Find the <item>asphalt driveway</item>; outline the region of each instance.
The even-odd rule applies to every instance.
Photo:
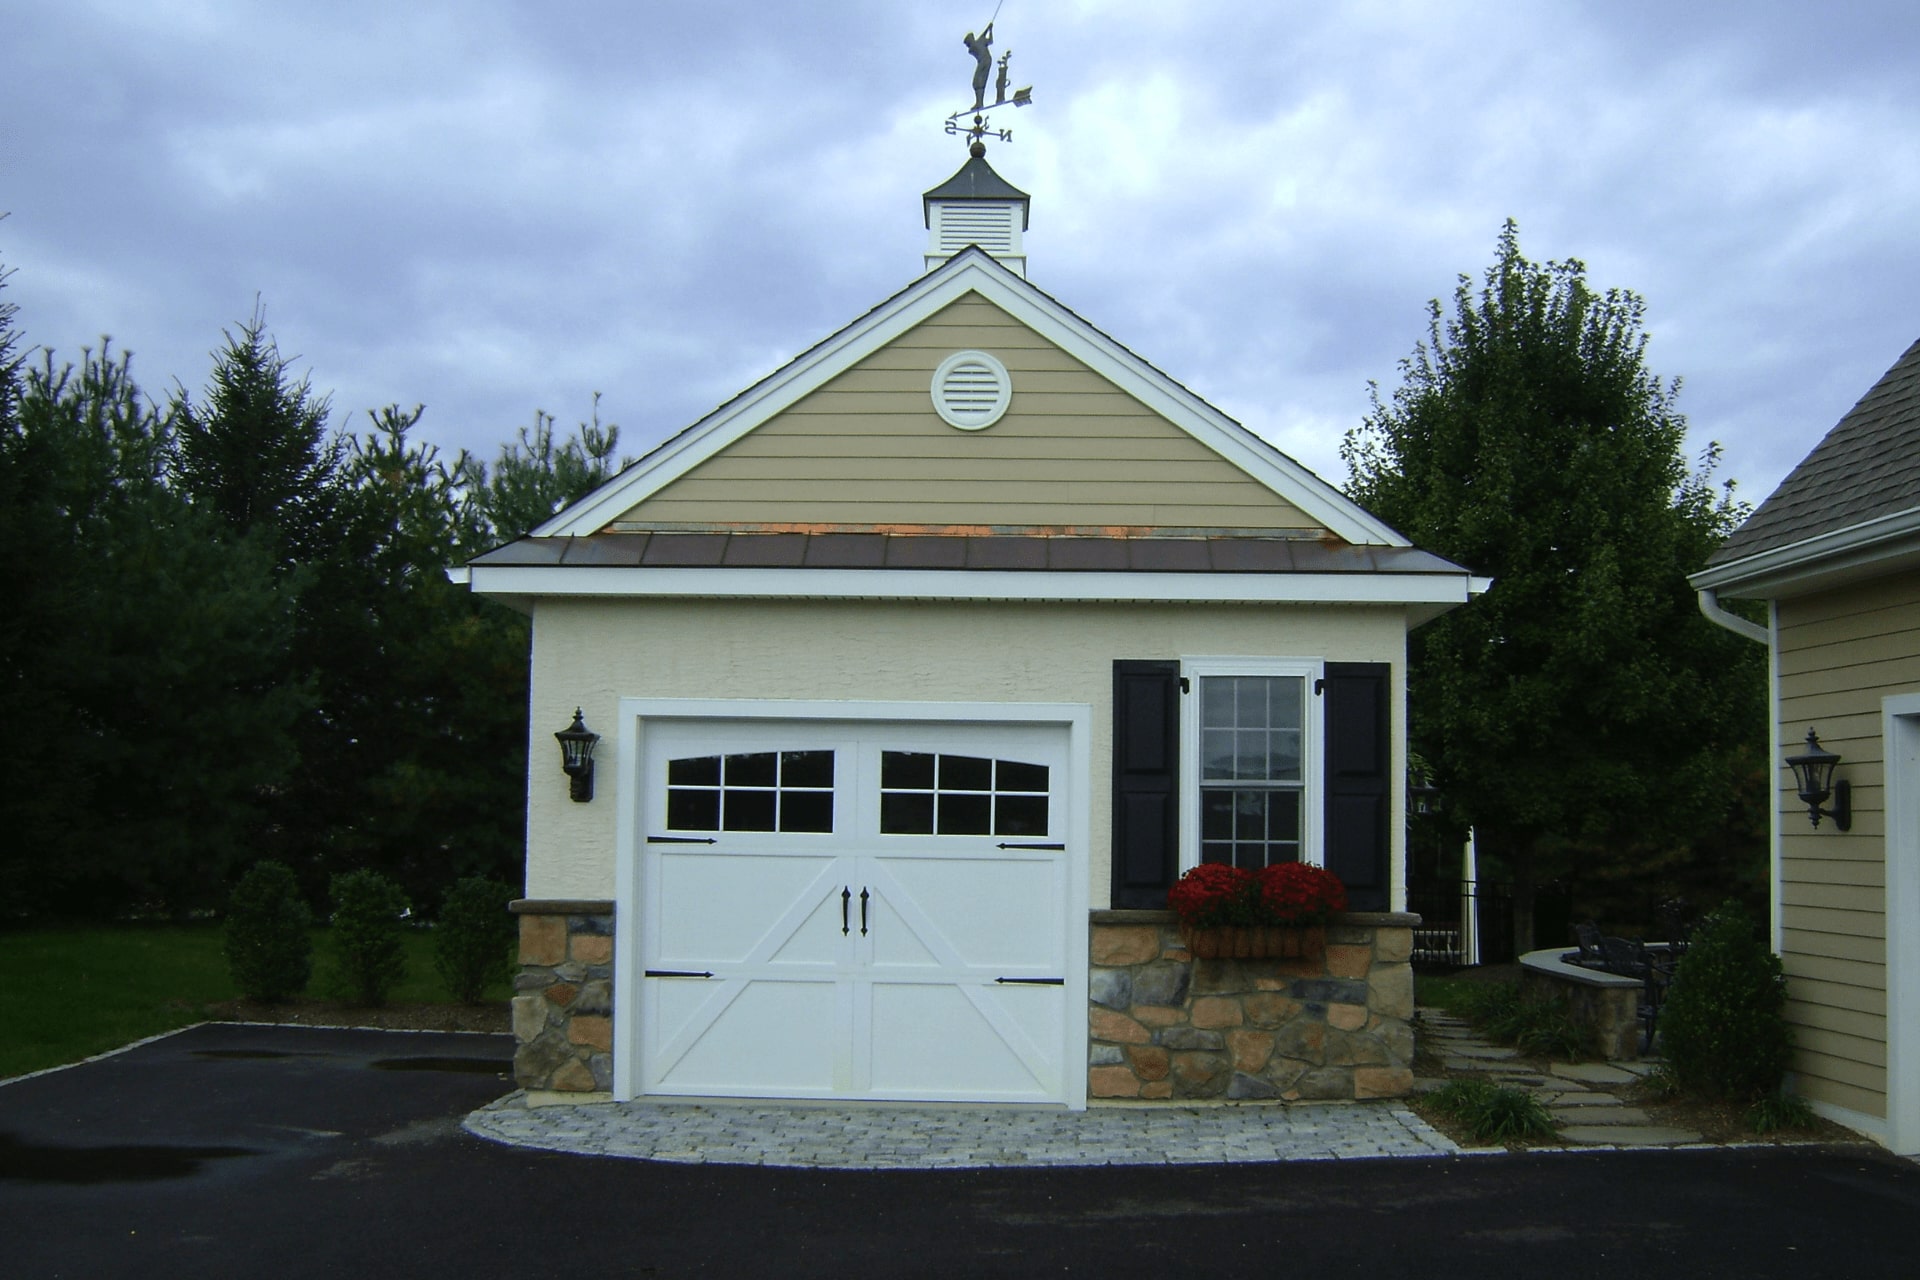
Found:
[[[1167,1168],[839,1172],[676,1165],[532,1152],[490,1144],[459,1130],[465,1113],[507,1090],[505,1037],[208,1025],[84,1066],[0,1087],[0,1274],[7,1277],[442,1276],[997,1276],[1002,1275],[1461,1276],[1911,1277],[1920,1273],[1920,1166],[1855,1147],[1583,1153]]]

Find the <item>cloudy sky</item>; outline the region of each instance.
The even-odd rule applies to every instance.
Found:
[[[630,455],[657,442],[916,277],[925,240],[918,197],[966,159],[940,121],[972,99],[962,34],[987,20],[994,0],[708,0],[677,4],[591,0],[63,0],[14,7],[0,53],[0,251],[25,338],[68,359],[110,334],[150,393],[205,385],[210,353],[260,299],[273,335],[350,428],[380,405],[424,403],[427,439],[489,456],[540,408],[574,425],[598,392]],[[1583,258],[1595,285],[1630,287],[1647,297],[1653,370],[1680,378],[1696,446],[1718,439],[1744,496],[1757,502],[1920,333],[1920,13],[1909,0],[1689,0],[1237,0],[1003,0],[995,42],[1034,97],[989,159],[1034,198],[1028,248],[1035,283],[1333,482],[1344,479],[1337,444],[1425,332],[1425,303],[1488,264],[1503,218],[1515,217],[1529,258]]]

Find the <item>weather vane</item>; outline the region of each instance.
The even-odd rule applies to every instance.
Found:
[[[1002,141],[1011,141],[1012,130],[991,128],[988,114],[992,109],[1010,104],[1015,108],[1031,105],[1031,85],[1015,89],[1009,98],[1011,49],[1005,52],[996,61],[992,55],[993,21],[1000,11],[997,4],[993,17],[978,34],[969,31],[962,40],[975,65],[971,83],[974,96],[973,105],[950,114],[945,121],[945,132],[950,135],[966,135],[971,146],[980,146],[985,136],[992,136]],[[995,99],[991,104],[985,100],[990,74],[994,79]]]

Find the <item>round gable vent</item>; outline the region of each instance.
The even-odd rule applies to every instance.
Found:
[[[934,373],[931,390],[933,403],[943,421],[962,430],[978,430],[991,426],[1003,416],[1009,405],[1012,391],[1010,375],[1004,365],[992,355],[980,351],[970,350],[955,353],[943,360]]]

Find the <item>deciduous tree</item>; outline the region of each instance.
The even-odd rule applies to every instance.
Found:
[[[1627,289],[1592,290],[1579,260],[1533,264],[1521,254],[1516,225],[1507,223],[1481,286],[1462,276],[1450,312],[1432,302],[1427,338],[1401,366],[1401,383],[1343,442],[1351,495],[1420,545],[1495,580],[1486,595],[1415,632],[1410,640],[1411,734],[1457,817],[1477,828],[1483,850],[1504,861],[1517,880],[1524,946],[1532,883],[1574,873],[1586,887],[1629,884],[1635,897],[1699,879],[1699,851],[1723,835],[1736,815],[1765,803],[1754,782],[1750,747],[1764,722],[1764,650],[1705,621],[1685,580],[1744,514],[1729,490],[1713,483],[1716,448],[1689,469],[1676,382],[1664,382],[1646,368],[1645,302]],[[1756,843],[1738,856],[1757,867],[1764,852]]]

